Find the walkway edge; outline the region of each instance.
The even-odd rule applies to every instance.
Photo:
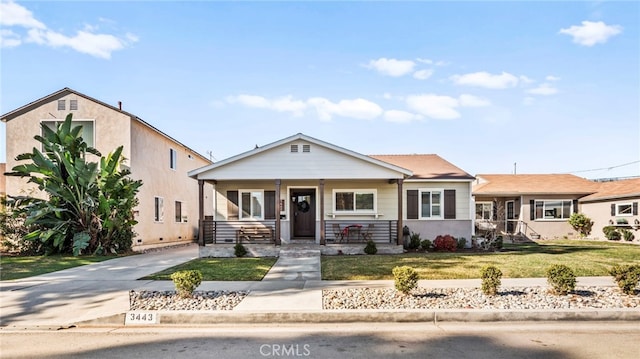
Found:
[[[266,324],[299,323],[344,323],[367,322],[509,322],[536,321],[640,321],[640,310],[633,308],[628,309],[566,310],[455,310],[450,311],[440,310],[377,310],[373,311],[355,310],[332,310],[297,312],[243,312],[179,311],[158,311],[159,323],[154,325],[208,325],[241,323],[245,324],[256,323]],[[77,327],[86,327],[111,325],[115,326],[124,325],[125,313],[76,323]]]

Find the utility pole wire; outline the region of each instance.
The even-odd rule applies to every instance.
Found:
[[[619,165],[608,167],[599,168],[595,169],[586,170],[572,171],[566,173],[577,173],[588,172],[604,170],[611,170],[617,168],[626,166],[638,163],[640,163],[640,159],[635,161]]]

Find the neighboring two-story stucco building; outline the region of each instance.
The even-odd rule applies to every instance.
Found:
[[[198,237],[198,183],[187,176],[187,172],[211,163],[208,159],[135,115],[122,110],[121,105],[113,106],[68,88],[64,88],[3,115],[0,119],[6,123],[6,172],[20,163],[14,159],[19,154],[31,151],[38,143],[33,137],[41,133],[41,125],[54,127],[72,112],[74,124],[83,125],[83,139],[105,155],[122,145],[126,165],[131,171],[131,178],[144,181],[138,196],[140,203],[135,210],[135,217],[138,222],[134,229],[138,236],[134,239],[134,249],[166,244],[193,241]],[[3,176],[7,195],[18,195],[28,193],[34,187],[26,184],[26,179]],[[204,196],[211,196],[212,188],[207,184]],[[212,206],[210,200],[203,205]]]

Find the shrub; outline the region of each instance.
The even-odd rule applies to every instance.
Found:
[[[495,239],[494,244],[495,248],[499,250],[503,248],[503,237],[501,236],[497,236],[496,241]]]
[[[499,268],[493,265],[489,265],[484,267],[481,271],[482,285],[482,290],[484,294],[489,295],[493,295],[497,294],[498,289],[501,284],[502,273]]]
[[[420,246],[422,250],[428,251],[430,250],[432,246],[432,242],[430,240],[426,239],[422,241],[421,242]]]
[[[372,240],[368,240],[366,245],[364,249],[364,251],[366,254],[373,255],[377,253],[377,248],[375,242]]]
[[[619,287],[623,292],[623,293],[631,295],[635,294],[635,289],[640,281],[640,265],[614,265],[609,272],[614,278]]]
[[[234,247],[234,252],[236,257],[242,257],[246,255],[247,254],[247,250],[246,249],[241,243],[237,243]]]
[[[466,246],[466,238],[462,237],[457,239],[457,249],[464,249]]]
[[[621,234],[617,229],[616,227],[612,226],[606,226],[604,227],[603,228],[603,232],[605,236],[608,240],[617,241],[621,240]]]
[[[457,242],[453,236],[449,235],[441,235],[437,236],[433,243],[435,250],[438,250],[455,252],[457,248]]]
[[[559,264],[555,264],[547,269],[547,281],[552,287],[553,293],[560,295],[564,295],[574,290],[576,285],[576,278],[574,272],[570,268],[565,265]]]
[[[398,267],[394,267],[392,271],[394,277],[396,290],[397,290],[405,294],[407,294],[417,286],[418,275],[416,271],[412,267],[406,266],[400,266]]]
[[[203,276],[201,272],[197,270],[187,270],[183,271],[174,272],[170,277],[174,283],[179,296],[183,298],[187,298],[191,297],[194,291],[201,283]]]
[[[419,248],[421,243],[420,234],[418,233],[413,233],[413,231],[410,237],[409,248],[410,249],[417,249]]]
[[[588,217],[582,213],[573,213],[570,217],[568,222],[572,227],[575,230],[580,234],[580,237],[584,237],[588,236],[591,232],[594,222]]]
[[[634,233],[627,229],[621,229],[622,236],[625,241],[633,241],[635,238]]]

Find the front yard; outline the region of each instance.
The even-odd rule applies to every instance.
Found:
[[[55,255],[47,256],[10,256],[2,255],[0,258],[0,280],[8,280],[24,278],[84,265],[116,258],[115,256],[86,256],[80,257]]]

